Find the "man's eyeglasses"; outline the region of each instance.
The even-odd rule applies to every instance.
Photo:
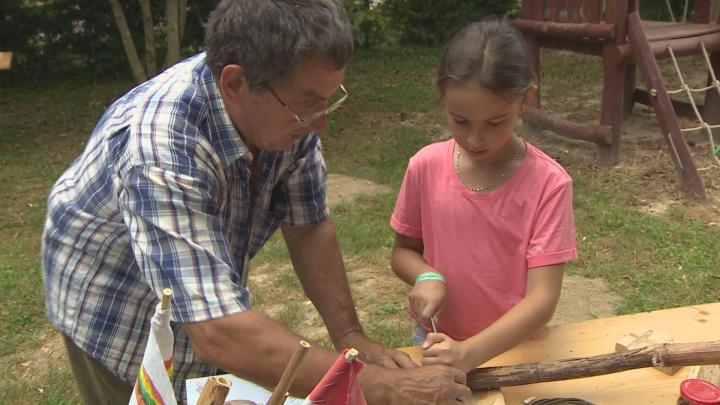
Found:
[[[278,97],[272,89],[268,87],[269,91],[288,112],[294,117],[296,121],[292,128],[296,129],[305,128],[309,126],[318,119],[325,115],[327,115],[334,111],[348,99],[348,93],[344,86],[341,83],[337,100],[333,101],[330,105],[322,110],[316,112],[303,117],[301,117],[289,108],[287,104]]]

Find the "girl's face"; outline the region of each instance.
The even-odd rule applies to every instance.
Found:
[[[537,87],[533,85],[522,101],[508,102],[503,95],[480,86],[468,86],[457,84],[451,84],[445,90],[444,99],[449,130],[456,142],[467,154],[471,158],[479,160],[486,160],[493,156],[506,145],[508,141],[512,138],[518,117],[524,108],[531,99]]]

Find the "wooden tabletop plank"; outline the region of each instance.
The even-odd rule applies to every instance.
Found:
[[[716,340],[720,337],[720,303],[707,304],[612,317],[547,327],[544,332],[486,363],[482,366],[497,366],[531,362],[550,361],[610,353],[614,351],[615,342],[628,333],[651,329],[673,338],[676,343],[685,343]],[[674,404],[678,395],[680,382],[687,377],[690,367],[685,367],[671,377],[653,368],[639,369],[596,377],[502,388],[506,404],[517,404],[527,398],[576,397],[590,401],[598,405],[609,404],[621,405],[648,404]],[[419,348],[405,348],[407,352],[416,360],[420,358]],[[475,404],[493,404],[484,400]]]

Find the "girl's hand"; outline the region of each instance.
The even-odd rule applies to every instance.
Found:
[[[409,304],[412,312],[419,323],[428,326],[430,325],[430,318],[436,315],[441,309],[444,303],[446,294],[446,287],[444,282],[436,280],[426,280],[420,282],[413,287],[409,295]]]
[[[454,367],[467,372],[471,369],[465,365],[466,350],[464,345],[460,342],[456,341],[443,333],[429,333],[426,338],[425,342],[421,346],[423,356],[422,365],[435,365],[439,364]]]

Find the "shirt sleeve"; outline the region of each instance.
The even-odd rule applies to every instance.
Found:
[[[422,217],[420,195],[421,195],[419,174],[413,159],[411,159],[405,174],[391,219],[390,224],[392,229],[398,234],[409,237],[418,239],[422,239]]]
[[[127,227],[132,249],[143,278],[150,288],[158,294],[164,288],[170,287],[173,291],[172,320],[182,323],[196,322],[228,316],[249,309],[249,293],[243,286],[225,237],[223,222],[219,214],[218,206],[222,193],[213,171],[199,159],[186,159],[182,166],[146,161],[141,161],[120,170],[117,180],[119,206]]]
[[[573,209],[572,182],[568,180],[557,187],[544,198],[538,212],[527,251],[528,268],[531,268],[563,263],[577,258]]]
[[[288,203],[288,211],[284,222],[297,226],[321,222],[329,216],[329,210],[327,202],[327,171],[322,153],[322,148],[318,134],[313,134],[308,137],[308,142],[301,157],[290,166],[285,181]]]

